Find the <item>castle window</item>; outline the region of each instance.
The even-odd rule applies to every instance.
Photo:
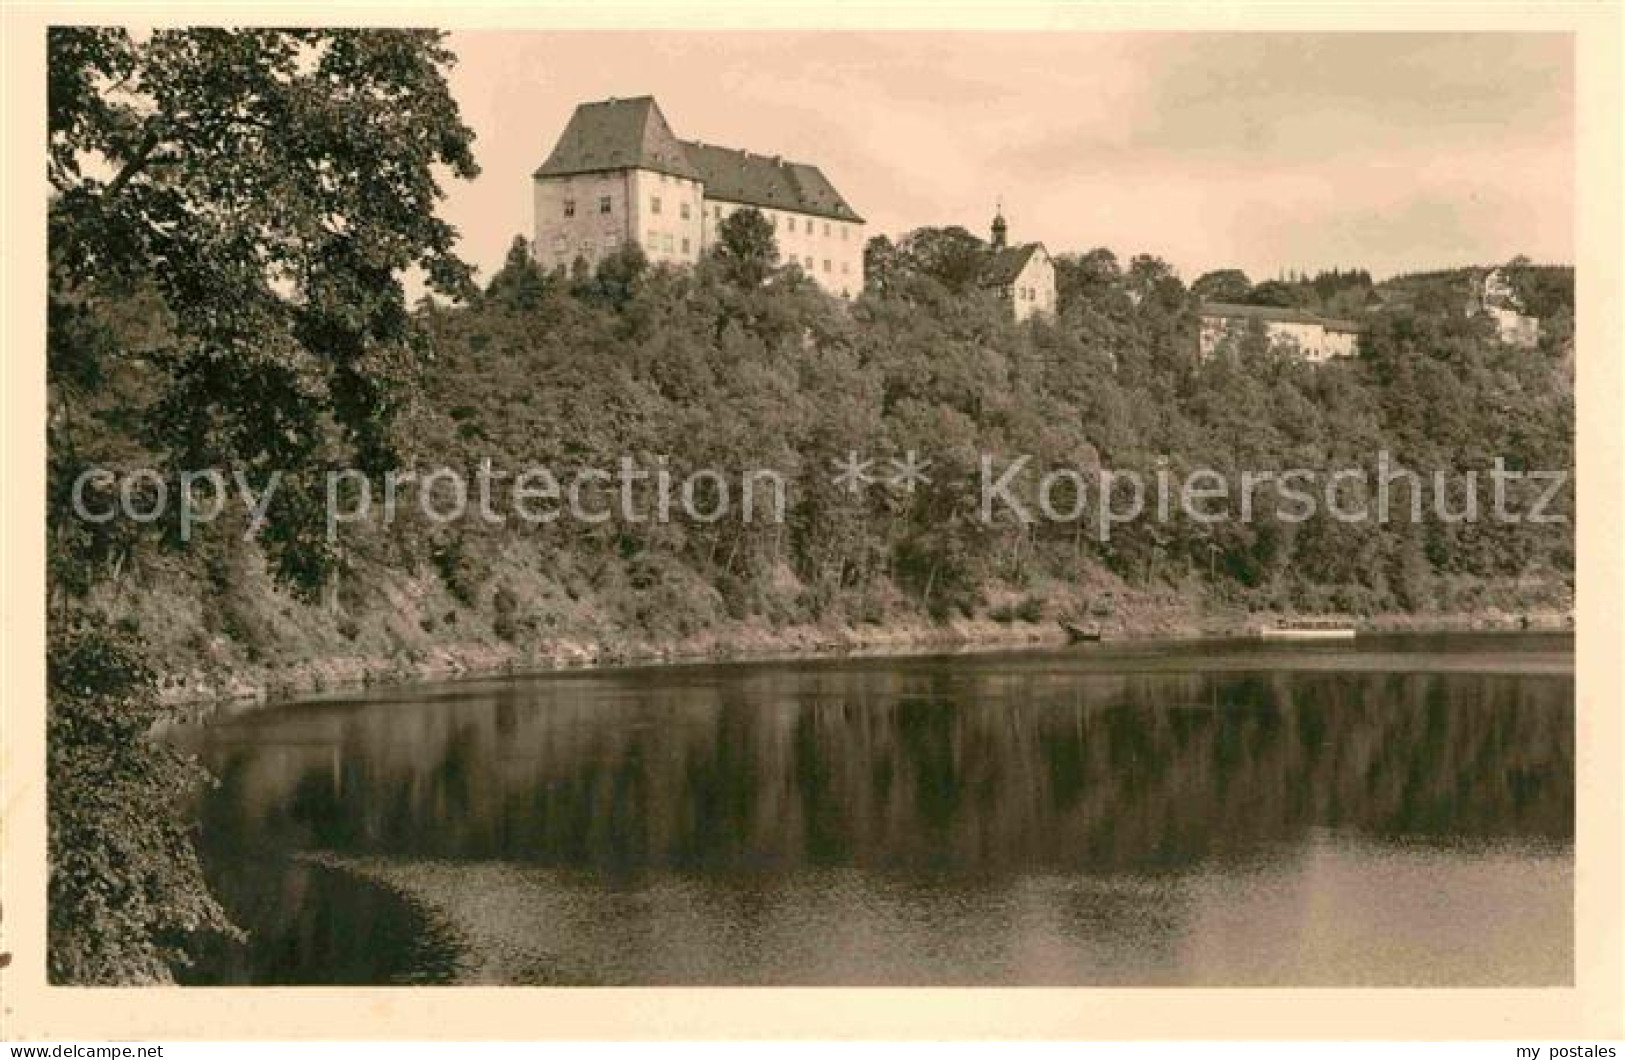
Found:
[[[796,221],[793,216],[788,218],[788,232],[796,232]]]
[[[567,199],[563,201],[563,217],[574,217],[576,205],[574,199]]]
[[[673,236],[669,233],[664,235],[663,240],[663,248],[666,253],[672,253],[674,249],[674,243]]]
[[[680,218],[687,221],[690,217],[690,205],[686,202],[680,204]]]
[[[601,196],[598,202],[600,214],[610,214],[612,211],[612,200],[610,196]]]
[[[850,262],[843,261],[841,264],[841,271],[843,275],[850,273]]]
[[[841,237],[843,241],[847,240],[849,236],[849,230],[846,225],[842,225],[840,228]]]
[[[823,222],[823,233],[827,238],[831,233],[831,225],[827,222]]]
[[[690,240],[684,237],[681,241],[681,252],[686,255],[690,253]]]
[[[661,207],[662,205],[660,196],[651,196],[651,213],[657,215],[661,213]]]
[[[719,205],[715,205],[713,214],[714,218],[720,221],[722,217],[722,207]]]
[[[805,266],[810,272],[814,266],[814,259],[810,254],[804,257]]]
[[[647,240],[648,248],[651,252],[659,250],[659,235],[656,231],[651,229],[647,234]]]
[[[832,265],[830,259],[823,259],[822,266],[823,264],[823,271],[827,274],[832,272]]]

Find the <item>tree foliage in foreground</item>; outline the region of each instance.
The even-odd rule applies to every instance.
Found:
[[[733,211],[719,226],[718,239],[712,253],[724,276],[732,282],[747,288],[757,287],[767,280],[778,266],[780,255],[773,227],[761,212],[752,207]]]
[[[437,217],[440,173],[473,177],[472,132],[462,123],[444,77],[454,59],[435,32],[350,30],[160,30],[139,38],[119,29],[55,28],[48,36],[49,316],[49,561],[51,576],[50,759],[51,975],[62,982],[119,982],[165,978],[179,938],[199,929],[228,927],[203,885],[182,824],[189,771],[145,734],[160,713],[136,643],[107,624],[91,600],[128,560],[136,543],[117,528],[93,532],[70,514],[71,486],[88,466],[237,467],[259,484],[273,474],[312,481],[339,460],[380,471],[396,458],[395,417],[405,405],[421,338],[402,297],[401,275],[414,267],[437,289],[453,295],[467,289],[468,271],[450,250],[456,233]],[[275,510],[260,539],[277,575],[304,592],[316,591],[335,569],[316,504]]]

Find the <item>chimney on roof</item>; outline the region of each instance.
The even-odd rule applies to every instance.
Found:
[[[784,162],[782,156],[776,154],[773,158],[773,163],[777,166],[783,166]]]
[[[606,101],[611,105],[615,105],[618,101],[617,97],[612,96]]]

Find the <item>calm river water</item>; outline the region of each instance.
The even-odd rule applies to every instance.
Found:
[[[202,947],[188,981],[217,983],[1408,985],[1566,984],[1571,981],[1574,776],[1574,648],[1568,635],[1368,637],[1342,648],[1219,644],[624,670],[452,683],[216,715],[172,734],[220,778],[196,809],[208,878],[251,941]]]

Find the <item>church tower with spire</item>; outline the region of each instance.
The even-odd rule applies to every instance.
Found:
[[[991,249],[980,278],[981,286],[994,292],[1011,307],[1015,320],[1019,322],[1035,315],[1053,316],[1057,303],[1053,262],[1041,243],[1030,243],[1012,246],[1008,238],[1008,223],[1002,212],[1002,199],[996,202],[996,212],[991,224]]]

